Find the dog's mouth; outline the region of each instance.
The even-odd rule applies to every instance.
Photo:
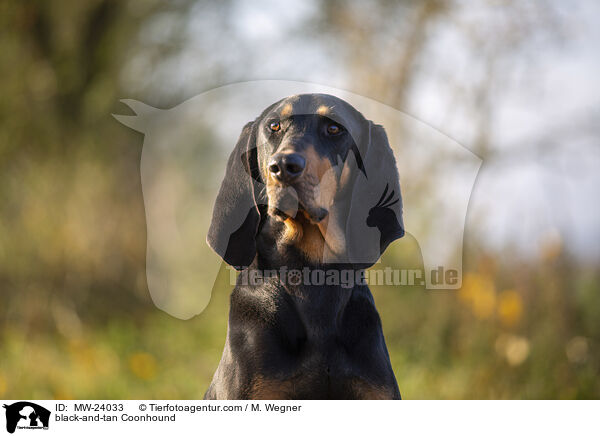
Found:
[[[287,190],[276,197],[278,198],[269,198],[269,203],[268,214],[281,221],[289,219],[297,219],[301,216],[305,218],[313,224],[320,224],[328,215],[328,210],[320,206],[312,204],[308,201],[302,198],[298,198],[296,191],[292,189]]]
[[[291,189],[286,192],[289,196],[282,195],[282,191],[276,192],[272,191],[269,200],[268,214],[277,220],[284,223],[287,230],[286,234],[289,241],[298,241],[304,237],[307,233],[315,235],[314,231],[315,227],[322,237],[323,245],[321,256],[323,256],[326,249],[330,256],[337,256],[337,253],[342,253],[345,246],[343,231],[337,226],[332,224],[332,217],[336,213],[321,206],[317,205],[315,201],[306,201],[300,190],[300,200],[295,190]],[[335,218],[333,222],[337,222]]]
[[[328,215],[328,211],[323,208],[318,206],[307,208],[301,204],[300,205],[299,210],[311,223],[316,224],[321,223]]]
[[[284,221],[287,219],[297,219],[301,215],[313,224],[319,224],[328,216],[328,212],[326,209],[317,206],[313,207],[305,207],[302,203],[298,203],[298,207],[293,210],[282,208],[275,206],[269,207],[269,214],[279,220]]]

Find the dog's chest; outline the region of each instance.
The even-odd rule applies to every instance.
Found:
[[[389,365],[380,362],[389,362],[379,319],[371,296],[367,288],[344,289],[340,288],[282,289],[272,283],[268,286],[255,289],[238,289],[232,302],[234,316],[230,318],[230,330],[232,355],[240,371],[247,374],[245,391],[249,398],[393,398],[394,377]]]
[[[279,369],[285,368],[282,379],[289,381],[290,396],[303,397],[303,392],[309,392],[313,399],[318,392],[320,398],[330,398],[351,397],[359,391],[368,396],[379,396],[377,385],[382,384],[388,375],[376,362],[387,359],[378,317],[370,300],[365,298],[353,298],[350,290],[344,290],[337,295],[335,290],[322,289],[323,293],[318,298],[306,299],[298,298],[292,300],[293,309],[280,311],[280,316],[286,318],[280,322],[288,325],[295,324],[294,328],[279,330],[277,334],[288,335],[283,343],[291,346],[281,345],[279,354],[286,356],[285,365],[278,365]],[[365,378],[365,373],[372,377]]]

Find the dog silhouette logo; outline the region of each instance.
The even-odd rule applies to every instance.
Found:
[[[2,405],[6,410],[6,428],[9,433],[14,433],[16,429],[48,429],[50,416],[51,412],[43,407],[31,402],[22,401],[7,405]]]

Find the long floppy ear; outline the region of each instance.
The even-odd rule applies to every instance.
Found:
[[[399,178],[396,162],[386,134],[384,128],[370,121],[366,121],[359,147],[365,171],[356,171],[349,214],[346,226],[346,240],[348,248],[349,262],[366,266],[370,266],[376,262],[391,242],[403,236],[405,232],[402,216],[402,201]]]
[[[251,122],[245,125],[234,149],[229,158],[224,179],[214,205],[212,219],[207,237],[207,244],[228,263],[238,269],[243,269],[251,264],[256,254],[256,237],[261,215],[256,197],[261,192],[253,176],[257,168],[257,158],[255,124]]]

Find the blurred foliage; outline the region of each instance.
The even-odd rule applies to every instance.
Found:
[[[597,271],[579,271],[563,253],[537,264],[519,263],[518,267],[501,265],[493,257],[481,252],[477,265],[467,274],[461,291],[426,291],[421,287],[401,287],[371,286],[383,321],[385,334],[395,372],[404,398],[481,399],[597,398],[600,391],[598,342],[600,323],[596,309],[600,303],[597,287],[600,280]],[[143,316],[131,317],[123,310],[117,311],[105,322],[81,322],[71,313],[55,308],[51,310],[56,326],[49,330],[6,323],[1,336],[0,395],[7,398],[137,398],[194,399],[202,396],[220,359],[226,332],[230,272],[224,267],[218,277],[210,304],[202,314],[190,321],[177,320],[157,310],[147,310]],[[418,266],[418,261],[408,259],[406,253],[419,252],[416,242],[409,237],[397,243],[391,254],[385,256],[382,266],[393,265],[400,260],[411,267]]]
[[[0,398],[201,398],[220,359],[226,332],[230,272],[222,268],[207,310],[192,320],[182,322],[157,310],[150,300],[145,281],[146,234],[139,171],[141,136],[114,122],[109,113],[123,110],[117,103],[123,92],[120,74],[138,45],[142,25],[167,13],[185,16],[190,6],[187,2],[108,1],[6,1],[0,3],[0,183]],[[596,266],[581,266],[563,247],[559,237],[540,247],[538,258],[520,258],[514,251],[485,252],[471,233],[465,263],[464,287],[459,291],[425,291],[420,287],[372,287],[381,316],[394,369],[404,398],[600,398],[600,272]],[[383,18],[369,17],[359,8],[337,8],[339,1],[324,6],[313,30],[339,34],[334,46],[348,49],[347,67],[364,86],[363,92],[398,106],[413,73],[430,20],[440,20],[450,7],[448,1],[419,2],[400,2],[415,26],[404,30],[407,50],[398,57],[376,57],[371,36]],[[408,236],[385,255],[383,265],[421,268],[418,244]],[[387,77],[372,77],[357,60],[367,58]],[[378,13],[383,16],[394,14],[392,2],[382,2]],[[151,54],[156,60],[174,48],[168,46]]]

